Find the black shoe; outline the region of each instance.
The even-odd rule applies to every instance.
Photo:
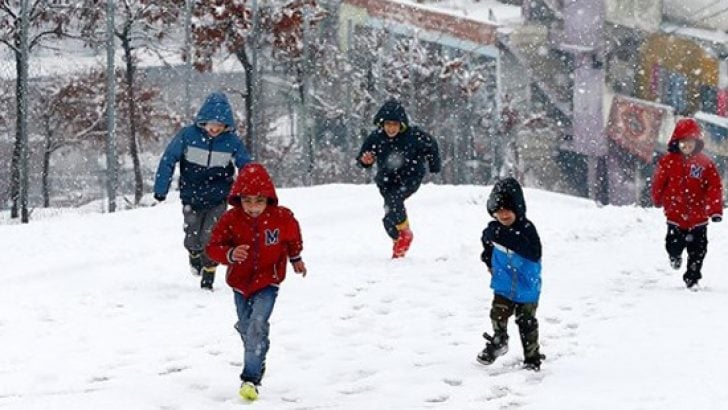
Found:
[[[540,368],[542,360],[545,359],[545,355],[541,354],[539,354],[534,357],[525,359],[523,364],[523,368],[527,370],[538,371],[540,371]]]
[[[679,270],[681,267],[682,261],[682,257],[680,256],[675,257],[671,256],[670,259],[670,263],[671,267],[675,270]]]
[[[202,269],[202,276],[200,284],[201,288],[204,289],[212,290],[214,281],[215,273],[215,267],[206,267]]]
[[[201,252],[199,253],[189,252],[189,261],[190,269],[191,273],[195,276],[201,276],[202,264]]]
[[[698,279],[688,278],[683,278],[687,288],[690,289],[691,289],[698,285],[699,280]]]
[[[494,336],[484,333],[483,336],[488,342],[482,352],[478,354],[476,360],[483,365],[490,365],[499,357],[507,353],[508,351],[508,337],[506,334],[502,334]]]
[[[688,289],[694,289],[702,277],[701,273],[689,270],[683,275],[683,280],[685,283]]]

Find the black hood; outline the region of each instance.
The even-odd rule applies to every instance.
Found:
[[[395,99],[388,99],[378,111],[374,118],[374,125],[381,126],[384,121],[397,121],[404,125],[407,129],[409,126],[409,122],[404,107]]]
[[[493,215],[498,209],[505,208],[513,211],[519,219],[525,217],[526,213],[526,205],[522,189],[516,178],[508,177],[498,181],[494,186],[487,201],[487,209],[489,214]]]

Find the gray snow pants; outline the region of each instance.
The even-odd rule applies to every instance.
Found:
[[[214,267],[218,264],[210,259],[204,251],[204,249],[210,238],[212,230],[219,219],[227,208],[227,203],[224,202],[212,209],[194,210],[188,205],[183,205],[184,227],[185,236],[184,241],[184,246],[190,254],[200,254],[203,267]]]

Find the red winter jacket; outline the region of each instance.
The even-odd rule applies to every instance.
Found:
[[[252,162],[241,169],[228,197],[228,202],[234,207],[224,213],[213,230],[206,251],[210,258],[222,264],[228,265],[226,279],[229,286],[248,297],[267,286],[280,284],[285,278],[287,260],[294,262],[301,259],[302,241],[299,225],[293,214],[289,209],[279,206],[275,188],[269,175],[262,165]],[[245,213],[240,200],[243,195],[261,195],[268,198],[268,203],[263,213],[255,218]],[[240,262],[233,262],[230,257],[234,248],[245,243],[250,246],[247,260]]]
[[[680,132],[680,123],[673,134],[669,143],[670,151],[661,158],[655,170],[652,181],[651,194],[653,203],[658,207],[662,206],[668,223],[676,225],[682,229],[690,229],[700,225],[707,224],[709,218],[715,216],[722,216],[723,206],[722,184],[717,168],[712,160],[706,155],[701,152],[703,144],[699,134]],[[678,144],[681,139],[693,138],[697,140],[696,148],[693,154],[686,156],[679,151]]]

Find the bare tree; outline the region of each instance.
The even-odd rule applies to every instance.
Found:
[[[139,156],[139,147],[138,134],[139,128],[138,97],[135,93],[136,72],[138,65],[136,51],[140,49],[157,49],[175,24],[179,22],[180,16],[185,4],[185,0],[127,0],[117,3],[115,20],[116,25],[114,32],[120,43],[124,58],[125,66],[123,81],[127,90],[123,98],[128,128],[129,154],[133,162],[134,178],[134,203],[138,205],[144,193],[143,178]],[[105,7],[92,7],[98,0],[86,0],[89,7],[84,14],[85,30],[88,39],[94,42],[98,42],[103,32],[102,27],[105,23]]]
[[[61,148],[69,145],[78,144],[88,139],[90,135],[95,135],[102,139],[104,133],[103,126],[105,106],[103,75],[101,71],[93,71],[65,80],[58,78],[54,78],[39,90],[39,96],[35,105],[35,115],[40,126],[44,142],[41,177],[42,185],[43,206],[47,208],[50,204],[50,188],[48,179],[52,154]]]
[[[71,145],[82,145],[102,147],[106,136],[105,114],[108,103],[105,91],[106,83],[106,72],[103,66],[67,79],[56,78],[40,89],[35,114],[44,138],[43,163],[41,179],[44,206],[50,206],[50,188],[48,179],[52,154],[61,148]],[[140,141],[157,139],[159,130],[166,130],[171,124],[180,121],[176,116],[158,106],[159,89],[148,86],[146,82],[137,80],[135,84],[135,110],[138,122],[137,131]],[[126,120],[130,115],[125,104],[119,110],[121,115],[117,116],[117,129],[128,132],[130,125]],[[124,86],[116,88],[117,100],[126,101],[131,93],[124,82]],[[124,70],[116,70],[117,81],[126,77]]]
[[[31,52],[42,46],[50,39],[57,39],[71,34],[72,23],[80,10],[80,5],[70,1],[63,9],[54,7],[48,1],[40,0],[28,1],[29,7],[28,13],[29,19],[28,48]],[[20,86],[22,61],[21,42],[21,0],[1,0],[0,5],[0,42],[10,49],[14,55],[16,66],[16,98],[19,102],[26,91]],[[16,137],[11,162],[10,195],[12,203],[11,218],[18,218],[18,204],[20,192],[20,158],[23,147],[23,137],[21,133],[21,125],[20,104],[15,104],[18,111],[16,118]]]
[[[258,50],[265,49],[271,50],[274,55],[298,59],[301,55],[304,14],[305,10],[311,10],[311,22],[315,22],[321,12],[314,0],[272,1],[267,3],[266,7],[254,11],[248,0],[212,0],[199,2],[194,9],[193,39],[195,46],[194,62],[197,69],[204,72],[212,69],[213,57],[221,51],[233,54],[243,67],[245,74],[245,103],[246,125],[245,142],[249,149],[254,149],[252,137],[255,133],[253,111],[257,109],[255,98],[255,74],[257,69],[252,59],[249,40],[253,42]],[[254,25],[254,16],[258,19],[258,25]]]

